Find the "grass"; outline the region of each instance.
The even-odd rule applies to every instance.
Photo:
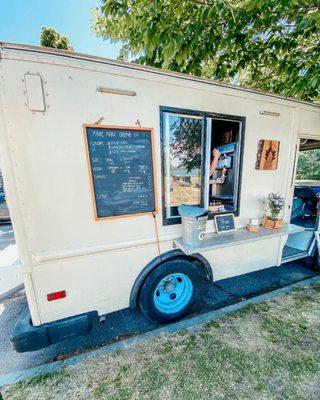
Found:
[[[313,286],[313,289],[317,291],[318,292],[320,292],[320,282],[317,283],[316,282]]]
[[[66,367],[57,373],[41,375],[5,388],[3,394],[4,399],[18,400],[53,399],[123,400],[130,399],[178,399],[184,400],[205,399],[260,400],[315,400],[320,398],[320,283],[302,290],[295,291],[272,300],[258,304],[252,304],[238,312],[204,324],[203,329],[195,333],[186,331],[148,341],[134,348],[115,352],[109,355],[90,358],[74,366]]]

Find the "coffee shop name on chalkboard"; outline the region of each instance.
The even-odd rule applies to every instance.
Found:
[[[149,128],[104,126],[96,125],[84,125],[84,131],[90,177],[93,196],[95,215],[96,219],[117,218],[137,214],[151,213],[156,211],[155,182],[153,156],[153,130]]]

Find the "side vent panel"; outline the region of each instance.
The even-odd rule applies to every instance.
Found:
[[[37,74],[26,73],[24,77],[25,79],[25,86],[27,99],[28,107],[30,111],[35,111],[42,112],[46,111],[46,107],[43,88],[43,84],[41,76]]]

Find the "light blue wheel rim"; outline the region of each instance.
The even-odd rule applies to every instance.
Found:
[[[157,286],[154,293],[154,302],[156,309],[162,313],[170,315],[170,314],[174,314],[184,309],[189,303],[193,293],[193,285],[189,277],[182,273],[177,273],[168,275],[161,280]]]

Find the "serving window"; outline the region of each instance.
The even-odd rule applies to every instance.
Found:
[[[231,212],[238,216],[239,210],[240,177],[245,118],[188,110],[175,109],[161,106],[162,165],[163,201],[163,217],[164,225],[182,223],[178,213],[178,207],[182,204],[197,205],[209,209],[213,215]]]

